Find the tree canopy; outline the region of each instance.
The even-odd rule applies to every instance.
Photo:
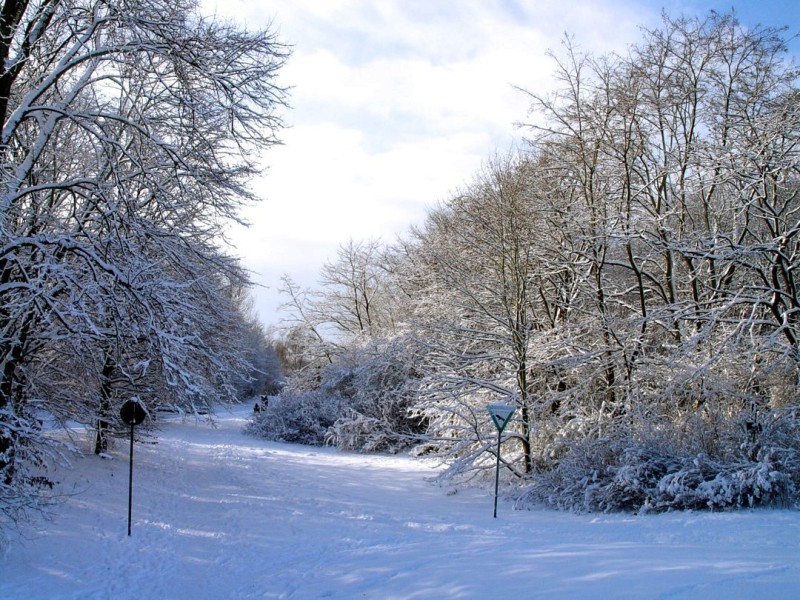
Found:
[[[251,197],[245,185],[258,168],[253,159],[258,150],[276,144],[286,92],[275,80],[289,53],[270,29],[252,33],[232,24],[201,15],[194,0],[5,0],[0,7],[0,207],[0,506],[7,517],[34,501],[37,466],[43,465],[48,441],[42,434],[43,418],[99,423],[98,432],[114,421],[120,401],[135,395],[150,402],[167,401],[194,407],[233,396],[236,381],[248,368],[241,333],[249,328],[238,299],[249,278],[237,261],[223,250],[223,227]]]
[[[391,257],[390,295],[403,304],[394,310],[394,331],[379,334],[414,344],[414,401],[408,410],[428,426],[420,447],[449,459],[449,474],[478,478],[495,464],[494,431],[485,406],[498,401],[517,407],[517,415],[505,432],[504,472],[533,501],[582,510],[696,508],[775,502],[800,495],[800,466],[796,419],[800,378],[800,298],[797,284],[800,184],[800,117],[797,67],[787,59],[782,29],[740,26],[733,14],[710,13],[706,18],[664,18],[660,26],[643,30],[641,40],[625,54],[597,56],[581,52],[569,37],[554,54],[556,87],[549,95],[524,90],[531,103],[521,152],[491,160],[472,182],[429,213],[427,221],[384,255]]]

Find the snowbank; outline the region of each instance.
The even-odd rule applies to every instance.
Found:
[[[433,465],[401,457],[351,455],[330,450],[267,442],[241,434],[246,413],[222,414],[216,428],[204,422],[175,420],[164,427],[157,444],[137,444],[135,452],[133,535],[127,538],[127,444],[113,448],[113,461],[87,455],[58,477],[65,500],[49,521],[39,521],[0,560],[0,598],[385,598],[755,598],[800,597],[800,513],[792,511],[749,511],[734,513],[676,513],[635,517],[627,515],[580,516],[546,511],[514,511],[503,501],[494,520],[490,492],[449,490],[429,483]]]

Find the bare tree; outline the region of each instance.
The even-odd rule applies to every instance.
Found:
[[[320,281],[322,295],[316,309],[336,331],[335,336],[340,337],[377,336],[390,332],[393,327],[393,306],[390,288],[391,284],[386,270],[385,247],[378,239],[359,242],[350,241],[340,246],[335,260],[324,265]]]
[[[518,472],[561,473],[560,468],[614,469],[591,461],[594,455],[622,462],[655,450],[638,446],[645,438],[673,451],[758,461],[760,444],[736,432],[748,425],[753,432],[753,409],[773,417],[796,400],[797,375],[795,282],[798,184],[797,70],[782,60],[784,46],[777,29],[743,29],[732,15],[711,14],[707,19],[671,19],[665,16],[661,27],[643,32],[643,40],[625,55],[597,57],[580,53],[569,39],[556,63],[557,91],[549,96],[531,94],[530,154],[522,164],[501,166],[435,211],[407,248],[408,276],[400,286],[416,296],[420,341],[428,349],[429,380],[420,408],[429,414],[445,449],[456,457],[455,470],[479,464],[485,450],[483,406],[491,399],[504,398],[520,407],[519,431],[511,433],[521,439]]]
[[[535,374],[530,360],[531,342],[544,317],[537,295],[543,277],[535,240],[541,239],[545,223],[535,204],[536,195],[529,183],[529,162],[510,157],[490,162],[471,187],[444,204],[430,215],[427,224],[415,234],[414,246],[410,251],[419,286],[415,311],[420,343],[426,350],[428,376],[423,385],[426,390],[421,410],[431,421],[435,436],[452,441],[457,446],[447,451],[480,459],[485,445],[485,406],[488,402],[502,400],[520,409],[519,429],[511,434],[520,444],[520,473],[532,471],[532,430],[536,399],[532,396]]]
[[[230,390],[230,373],[241,365],[234,328],[240,323],[228,289],[246,282],[245,272],[218,247],[224,221],[235,217],[239,206],[251,197],[243,185],[255,169],[252,150],[274,144],[284,92],[274,80],[288,53],[270,31],[247,33],[232,25],[198,15],[195,1],[130,0],[119,4],[93,0],[4,1],[0,10],[0,106],[2,187],[0,193],[0,466],[3,500],[23,494],[27,480],[17,450],[34,451],[42,443],[31,408],[60,412],[36,392],[52,385],[45,378],[65,369],[54,358],[60,348],[71,347],[81,370],[100,369],[85,381],[100,416],[110,411],[118,374],[124,372],[127,386],[155,376],[183,402],[205,402]],[[69,410],[79,413],[85,409],[74,402]]]

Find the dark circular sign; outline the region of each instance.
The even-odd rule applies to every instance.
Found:
[[[120,416],[124,423],[131,425],[138,425],[143,422],[148,413],[145,408],[139,401],[133,400],[129,400],[123,404],[120,410]]]

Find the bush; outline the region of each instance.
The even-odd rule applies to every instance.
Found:
[[[319,382],[315,390],[298,389],[307,384],[307,379],[283,390],[280,395],[270,400],[266,410],[256,414],[245,429],[249,433],[270,439],[317,445],[330,444],[340,449],[361,452],[398,452],[416,443],[425,426],[425,421],[409,413],[409,409],[418,377],[411,352],[398,341],[386,340],[371,340],[363,347],[354,347],[340,354],[333,363],[319,372]]]
[[[245,428],[245,433],[272,440],[310,445],[323,445],[328,430],[338,417],[341,411],[339,398],[318,391],[303,391],[286,387],[279,396],[270,397],[269,402],[260,412],[254,413]]]
[[[395,428],[397,424],[384,419],[374,417],[360,413],[350,408],[348,413],[338,419],[329,430],[325,440],[339,449],[366,453],[385,452],[394,454],[408,448],[416,439],[414,435],[401,433]]]
[[[789,504],[796,501],[800,487],[800,454],[796,437],[790,446],[780,444],[787,432],[776,426],[755,450],[744,444],[724,457],[713,458],[703,453],[692,454],[676,452],[673,444],[657,437],[642,441],[612,437],[575,443],[571,451],[551,470],[538,474],[531,485],[517,501],[520,506],[539,504],[576,512],[651,511],[722,509]]]

